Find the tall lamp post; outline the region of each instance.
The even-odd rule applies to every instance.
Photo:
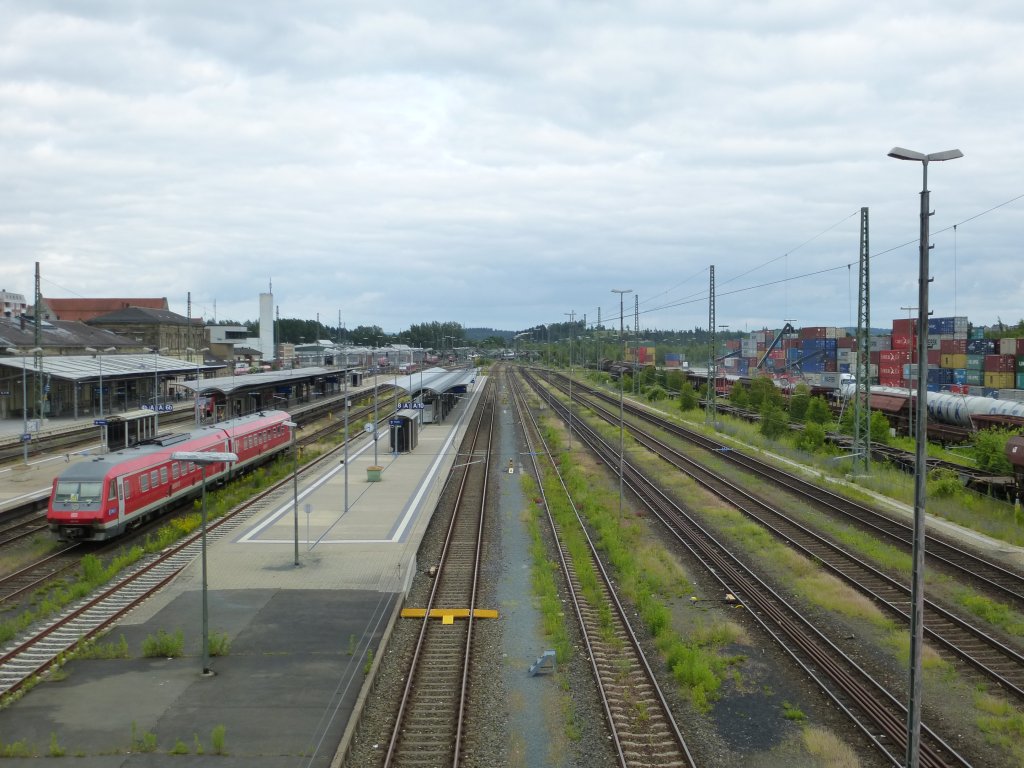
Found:
[[[292,439],[293,467],[293,506],[294,528],[294,565],[299,566],[299,534],[298,511],[297,467],[297,435],[296,431],[298,424],[292,421],[283,421],[283,425],[287,426],[291,431]]]
[[[160,402],[159,387],[158,366],[160,354],[167,352],[169,350],[165,347],[163,348],[153,348],[154,360],[154,428],[154,435],[159,435],[159,420]]]
[[[912,554],[912,594],[911,645],[909,683],[910,698],[907,723],[906,764],[908,768],[918,768],[920,756],[920,736],[922,697],[922,663],[923,629],[925,528],[927,420],[927,395],[926,376],[922,376],[920,365],[927,360],[929,284],[929,241],[930,195],[927,182],[929,162],[950,160],[962,157],[963,153],[958,149],[927,154],[895,146],[888,154],[891,158],[921,162],[923,171],[920,218],[918,321],[917,335],[918,372],[915,457],[914,526]]]
[[[30,354],[35,355],[43,350],[37,347],[30,350],[21,350],[22,362],[22,400],[23,422],[23,432],[21,438],[23,449],[23,461],[26,466],[28,465],[28,445],[30,438],[28,426],[27,378],[27,356]],[[7,352],[13,354],[19,351],[14,348],[6,348]]]
[[[619,379],[620,401],[620,442],[619,465],[619,519],[621,523],[623,509],[623,472],[624,450],[624,409],[623,376],[620,367]],[[623,296],[628,293],[632,293],[632,289],[612,289],[612,293],[617,293],[620,297],[620,337],[622,345],[623,363],[625,360],[624,312]]]
[[[202,573],[201,579],[202,603],[202,676],[213,676],[209,663],[208,593],[207,570],[207,522],[206,499],[206,474],[208,465],[220,463],[230,464],[237,461],[238,457],[236,453],[205,451],[196,452],[182,451],[171,453],[171,459],[175,461],[183,461],[195,463],[201,467],[202,475],[201,530],[201,551]]]

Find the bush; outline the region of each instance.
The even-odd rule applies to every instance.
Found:
[[[698,395],[689,382],[685,382],[681,388],[679,401],[680,405],[680,410],[687,411],[697,408],[699,401]]]
[[[978,468],[987,471],[999,474],[1008,475],[1012,474],[1012,467],[1005,453],[1006,444],[1009,438],[1019,432],[1009,430],[994,429],[977,431],[975,441],[975,455]]]
[[[778,405],[767,404],[761,407],[761,420],[759,430],[764,436],[770,439],[777,439],[788,431],[788,421],[785,413]]]
[[[184,651],[184,643],[183,632],[179,629],[173,636],[163,630],[159,630],[156,636],[151,635],[144,639],[142,649],[143,656],[147,658],[154,658],[158,657],[173,658],[180,657]]]
[[[796,432],[795,443],[799,449],[812,453],[818,450],[825,444],[826,434],[826,430],[821,424],[815,423],[807,423],[802,431]]]
[[[656,402],[667,398],[667,392],[660,386],[656,385],[651,387],[650,387],[646,394],[647,399],[652,402]]]
[[[831,420],[831,412],[827,403],[822,397],[811,397],[808,403],[805,415],[805,421],[809,423],[828,424]]]

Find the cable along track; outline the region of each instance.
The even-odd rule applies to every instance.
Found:
[[[696,766],[664,695],[635,635],[592,541],[554,460],[543,441],[540,430],[515,377],[507,375],[518,419],[522,427],[547,518],[557,544],[559,559],[601,697],[601,701],[620,765],[631,768],[650,766]],[[551,514],[541,479],[545,473],[537,461],[540,455],[547,456],[548,462],[574,512],[589,551],[589,563],[598,577],[597,586],[601,594],[600,604],[594,606],[585,597],[571,557],[567,554],[561,527]],[[611,614],[603,610],[606,606],[611,608]]]
[[[894,765],[903,765],[906,739],[906,707],[836,645],[794,606],[774,590],[712,534],[650,481],[626,459],[623,463],[623,482],[650,513],[662,522],[673,537],[705,566],[711,576],[721,584],[724,590],[737,596],[751,616],[812,679]],[[920,765],[929,768],[970,765],[966,758],[959,754],[926,725],[922,723]],[[573,418],[575,435],[610,467],[618,466],[618,445],[612,446],[582,419]],[[568,420],[568,409],[527,372],[527,378],[533,388],[561,419]]]
[[[496,420],[494,385],[488,380],[484,394],[471,423],[472,446],[467,461],[453,470],[458,474],[450,480],[458,483],[457,497],[410,665],[384,762],[384,767],[416,765],[459,765],[464,738],[464,722],[468,704],[474,621],[481,562],[481,547],[488,496],[493,434]],[[466,619],[456,618],[451,624],[431,616],[431,610],[466,609],[470,612]]]
[[[642,429],[634,427],[630,430],[631,438],[711,492],[726,500],[745,515],[763,526],[774,535],[870,599],[897,619],[909,625],[910,586],[890,576],[804,525],[783,510],[724,479]],[[1008,693],[1024,700],[1024,655],[992,635],[930,599],[925,599],[925,632],[926,638],[955,658],[960,659],[994,682]],[[617,422],[617,414],[581,399],[595,413],[610,423]],[[799,489],[790,489],[796,496],[805,496]],[[813,494],[809,497],[817,503],[817,496]]]

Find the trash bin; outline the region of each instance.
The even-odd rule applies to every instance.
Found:
[[[381,466],[369,466],[367,469],[367,482],[377,482],[381,480],[381,472],[385,469]]]

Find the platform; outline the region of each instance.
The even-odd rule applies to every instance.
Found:
[[[276,493],[266,512],[208,550],[209,632],[224,635],[232,642],[229,655],[211,659],[212,677],[201,676],[201,567],[195,562],[160,593],[145,602],[112,630],[110,639],[126,638],[131,659],[71,661],[63,681],[40,684],[4,712],[4,741],[23,740],[46,756],[53,734],[62,748],[85,768],[157,765],[180,740],[193,756],[196,736],[210,755],[212,727],[225,726],[227,755],[215,757],[217,765],[250,767],[290,765],[329,768],[357,698],[367,666],[398,607],[403,587],[412,577],[418,545],[452,466],[484,381],[482,377],[444,422],[422,426],[415,451],[394,456],[387,451],[385,430],[378,445],[377,462],[383,469],[380,482],[368,482],[366,468],[374,463],[373,441],[368,435],[350,445],[348,467],[348,507],[345,511],[345,467],[337,462],[325,478],[299,484],[299,565],[295,567],[295,499],[291,485]],[[140,658],[142,641],[160,631],[184,633],[186,656],[173,659]],[[152,755],[128,749],[134,722],[135,732],[154,734],[158,746]]]

